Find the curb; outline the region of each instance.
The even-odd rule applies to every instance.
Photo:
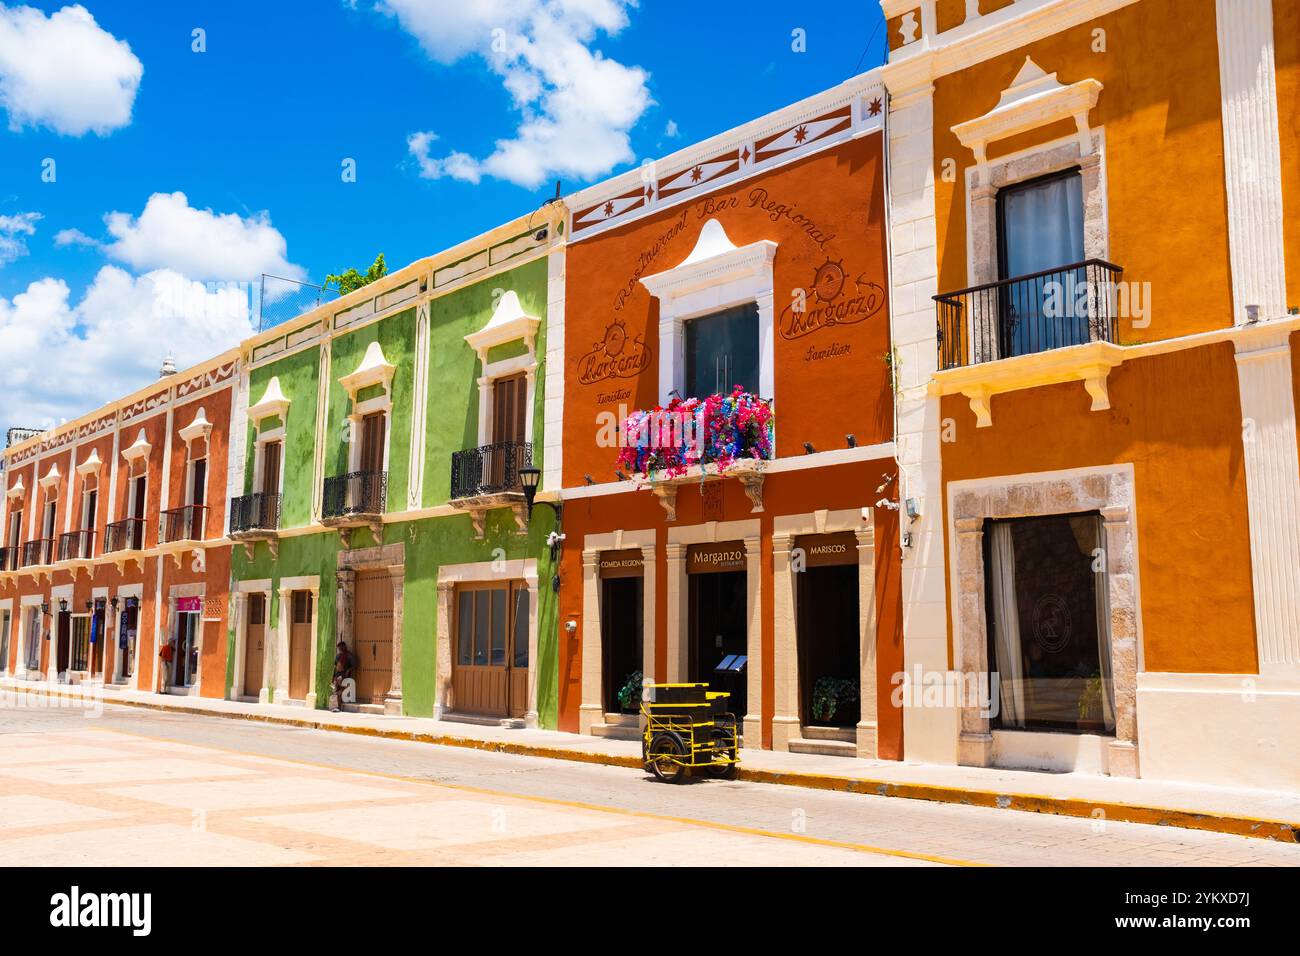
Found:
[[[738,780],[835,792],[855,793],[977,807],[1189,829],[1295,844],[1300,843],[1300,823],[1183,809],[1022,793],[1012,793],[819,774],[747,769],[742,764]],[[266,714],[221,713],[162,703],[104,698],[106,704],[204,717],[242,720],[377,738],[636,769],[643,767],[640,758],[540,745],[481,740],[465,737],[363,726],[345,726],[312,719]],[[70,695],[42,688],[25,690],[52,698],[75,699]]]

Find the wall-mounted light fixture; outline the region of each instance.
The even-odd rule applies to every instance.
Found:
[[[65,598],[59,598],[59,608],[61,613],[67,613],[69,606],[69,601]]]
[[[804,449],[807,454],[812,454],[816,453],[816,449],[811,442],[806,441],[802,444]]]
[[[42,602],[40,606],[41,611],[43,615],[48,616],[50,615],[50,604],[47,602]]]
[[[541,473],[538,468],[530,465],[519,469],[519,477],[527,508],[527,514],[530,521],[535,504]],[[556,530],[547,537],[550,548],[550,558],[553,568],[557,559],[559,544],[565,539],[561,530],[563,504],[549,501],[541,501],[553,510],[556,520]],[[553,590],[558,593],[560,586],[560,578],[557,570],[553,575],[552,582]]]
[[[855,435],[851,433],[845,435],[846,444],[848,448],[855,448],[857,443]]]

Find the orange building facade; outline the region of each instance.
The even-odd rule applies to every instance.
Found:
[[[0,567],[0,663],[7,674],[20,679],[219,697],[226,694],[227,631],[230,548],[225,529],[230,423],[240,388],[237,350],[178,373],[170,369],[149,387],[64,425],[14,441],[4,452],[3,563]],[[173,645],[172,661],[164,668],[158,652],[166,642]]]
[[[901,711],[890,703],[889,677],[902,666],[897,505],[885,218],[884,89],[869,75],[565,199],[572,213],[565,262],[562,336],[552,332],[548,396],[548,422],[560,417],[562,442],[547,450],[546,487],[561,487],[564,537],[560,571],[559,729],[635,738],[641,681],[705,681],[729,692],[748,747],[899,758],[903,748]],[[692,462],[679,469],[638,469],[618,455],[638,438],[624,422],[637,411],[678,408],[673,400],[730,394],[736,386],[774,411],[772,445],[732,463]],[[648,438],[686,444],[690,437]]]
[[[884,0],[892,54],[882,73],[890,92],[890,220],[895,343],[901,355],[898,448],[905,497],[919,502],[903,561],[905,659],[910,678],[961,689],[955,696],[909,694],[905,736],[909,760],[1065,770],[1294,789],[1300,782],[1300,489],[1295,418],[1296,329],[1300,326],[1300,131],[1293,106],[1299,80],[1297,6],[1285,0],[1124,0],[981,2]]]

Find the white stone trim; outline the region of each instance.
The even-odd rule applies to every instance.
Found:
[[[988,144],[1064,120],[1075,121],[1080,154],[1086,152],[1091,139],[1087,114],[1096,105],[1103,85],[1095,79],[1084,79],[1067,86],[1057,82],[1056,73],[1047,74],[1027,55],[1024,63],[1009,87],[1002,92],[999,102],[990,112],[952,127],[952,131],[963,145],[971,149],[980,168],[988,161],[986,152]]]
[[[875,509],[849,509],[780,516],[774,518],[772,537],[773,558],[774,652],[773,662],[775,702],[772,723],[772,747],[778,751],[788,751],[791,740],[802,737],[803,722],[800,711],[800,668],[797,585],[791,555],[795,537],[850,531],[857,537],[859,660],[859,719],[856,729],[857,756],[875,760],[878,751],[877,648],[875,601]]]
[[[355,371],[341,377],[339,382],[355,404],[357,394],[365,388],[381,384],[386,392],[391,392],[391,383],[396,367],[386,360],[379,341],[375,340],[369,343],[361,362]]]
[[[1243,425],[1243,450],[1247,483],[1248,515],[1257,649],[1260,675],[1300,678],[1300,470],[1289,333],[1283,328],[1272,335],[1237,341],[1236,358]]]
[[[593,726],[604,722],[602,595],[599,561],[602,552],[639,548],[642,556],[642,673],[645,680],[654,680],[656,606],[656,529],[625,531],[620,529],[612,532],[584,535],[582,552],[583,580],[583,607],[581,625],[582,662],[579,715],[579,733],[590,734]]]
[[[269,684],[271,702],[278,704],[291,702],[289,695],[292,616],[292,592],[302,590],[310,591],[312,598],[312,626],[310,648],[308,688],[304,702],[307,709],[314,709],[317,701],[316,686],[316,669],[319,644],[319,609],[320,575],[303,575],[281,577],[278,588],[279,612],[273,641],[269,632],[267,643],[268,659],[264,664],[264,683],[268,683],[267,677],[274,677],[274,683]],[[269,653],[273,646],[275,653]]]
[[[1249,322],[1248,306],[1259,308],[1258,319],[1273,319],[1286,313],[1286,288],[1283,229],[1283,200],[1273,32],[1272,0],[1215,0],[1223,128],[1225,179],[1235,325]]]
[[[416,319],[413,401],[408,477],[407,510],[416,510],[422,505],[425,467],[428,402],[429,397],[428,372],[430,345],[430,313],[428,301],[423,301],[417,306]]]
[[[256,426],[263,420],[270,417],[279,417],[283,422],[291,403],[290,399],[284,395],[277,375],[273,376],[267,384],[261,399],[248,407],[246,413],[250,421]]]
[[[563,247],[548,258],[545,375],[543,415],[544,451],[544,471],[541,484],[541,489],[559,489],[562,484],[564,398],[565,394],[565,294],[567,269],[566,252]]]
[[[83,462],[75,467],[75,472],[84,479],[93,476],[98,477],[100,471],[102,467],[103,463],[98,454],[98,449],[96,448],[91,450],[91,455]]]
[[[770,240],[759,240],[740,248],[732,244],[719,220],[710,219],[702,227],[694,249],[680,265],[659,273],[642,277],[640,281],[659,302],[659,403],[667,406],[673,391],[682,394],[685,387],[685,321],[751,302],[757,304],[759,323],[759,382],[757,386],[760,396],[771,399],[775,392],[773,264],[778,244]]]
[[[989,674],[984,555],[982,543],[984,520],[1098,511],[1102,514],[1110,615],[1111,664],[1116,725],[1114,738],[1106,749],[1110,775],[1137,777],[1139,773],[1135,678],[1140,667],[1141,617],[1133,464],[1129,463],[1058,472],[1011,475],[951,482],[948,487],[948,520],[954,668],[966,676],[966,686],[975,686]],[[988,766],[994,762],[994,750],[989,718],[981,714],[977,701],[965,700],[960,708],[961,730],[958,745],[958,760],[963,765]]]

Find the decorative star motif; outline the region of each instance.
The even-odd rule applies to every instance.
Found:
[[[880,114],[882,107],[882,102],[880,98],[876,98],[869,104],[869,115],[876,116]]]
[[[702,176],[702,166],[697,166],[691,170],[691,179],[693,183],[698,183]]]
[[[794,139],[797,144],[801,144],[806,140],[808,131],[806,126],[801,126],[796,129]]]
[[[603,208],[603,212],[606,217],[612,216],[614,209],[614,205],[612,201],[608,201]]]

